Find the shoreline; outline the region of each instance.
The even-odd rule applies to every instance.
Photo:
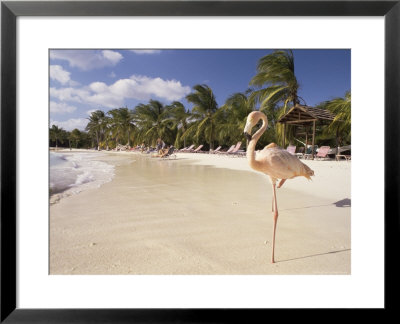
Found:
[[[270,210],[271,186],[266,176],[250,169],[245,158],[191,153],[177,153],[177,159],[151,159],[145,156],[133,164],[121,163],[115,167],[115,176],[111,181],[100,186],[63,199],[57,204],[50,206],[50,274],[350,274],[351,256],[350,222],[351,206],[351,162],[321,161],[304,161],[314,170],[316,175],[311,182],[302,177],[289,180],[277,191],[279,214],[277,234],[276,264],[270,264],[270,238],[272,219]],[[123,156],[122,160],[131,160],[142,153],[99,151],[110,155]],[[137,171],[138,163],[151,164],[153,172],[146,174]],[[79,150],[76,152],[98,152],[93,150]]]
[[[304,191],[310,194],[319,196],[326,198],[338,197],[338,201],[342,195],[351,198],[351,161],[339,160],[307,160],[301,159],[302,162],[306,164],[315,171],[315,176],[312,177],[311,181],[303,177],[297,177],[286,181],[282,189],[287,188],[294,190]],[[199,166],[206,166],[231,170],[251,172],[260,176],[266,179],[266,185],[269,186],[269,181],[267,176],[259,172],[252,169],[248,164],[246,157],[238,157],[215,154],[199,153],[177,153],[177,158],[172,160],[184,161]],[[338,177],[341,177],[342,185],[338,191],[338,186],[329,186],[329,182],[332,182],[331,174],[333,170],[338,173]],[[137,154],[141,156],[149,157],[149,155],[142,154],[138,152],[132,152],[120,151],[116,152],[106,151],[99,151],[111,154],[127,155]],[[314,191],[314,187],[309,185],[316,181],[318,186],[325,186],[324,190]],[[337,193],[341,190],[341,194]]]

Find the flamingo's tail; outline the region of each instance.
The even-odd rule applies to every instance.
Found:
[[[308,180],[312,180],[311,177],[312,176],[314,176],[314,171],[306,165],[304,163],[303,166],[304,164],[302,175],[308,179]]]
[[[264,149],[266,149],[275,148],[279,146],[275,143],[271,143],[264,147]]]

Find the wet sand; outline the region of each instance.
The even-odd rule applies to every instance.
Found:
[[[305,161],[317,174],[311,182],[304,178],[289,179],[277,193],[279,213],[275,253],[276,263],[271,265],[271,237],[272,233],[271,186],[266,176],[249,170],[246,159],[200,154],[179,154],[176,160],[151,159],[138,154],[122,152],[118,155],[126,162],[117,164],[113,180],[97,189],[91,189],[63,199],[50,207],[50,274],[225,274],[351,274],[350,168],[352,162],[318,161]],[[116,154],[110,153],[110,163],[115,163]]]

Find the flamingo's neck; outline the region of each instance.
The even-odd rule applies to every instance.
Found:
[[[261,166],[259,161],[256,160],[256,157],[255,150],[257,142],[262,135],[265,131],[267,129],[268,123],[267,117],[264,114],[260,113],[258,118],[263,120],[263,122],[262,127],[253,135],[247,147],[247,154],[246,152],[248,162],[251,168],[256,169],[254,170],[259,170]]]

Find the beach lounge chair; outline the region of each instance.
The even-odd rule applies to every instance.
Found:
[[[337,161],[338,161],[342,158],[346,160],[348,162],[350,159],[351,161],[351,154],[349,154],[351,149],[351,145],[347,145],[349,146],[339,147],[338,146],[336,154],[337,153],[335,157]],[[343,154],[343,152],[347,152],[345,151],[349,152],[347,154]]]
[[[178,151],[181,152],[187,152],[193,149],[195,145],[194,144],[190,146],[182,149]]]
[[[304,147],[300,147],[297,153],[294,154],[299,158],[304,158],[304,152],[305,148]]]
[[[343,158],[348,162],[350,159],[351,161],[351,155],[347,155],[339,154],[335,156],[336,161],[338,161],[342,158]]]
[[[193,153],[201,153],[202,152],[201,149],[204,145],[199,145],[196,149],[191,151]]]
[[[226,154],[231,152],[235,147],[235,145],[232,145],[228,150],[224,152],[225,151],[220,151],[216,153],[220,154]]]
[[[287,151],[293,155],[295,155],[296,148],[297,147],[293,145],[289,145],[287,148]]]
[[[221,148],[221,146],[218,146],[215,150],[211,150],[211,148],[209,152],[211,154],[215,154],[219,152]]]
[[[242,149],[242,152],[239,152],[239,150],[242,144],[241,140],[240,143],[239,141],[231,152],[227,152],[227,156],[228,155],[236,156],[241,155],[239,154],[244,152]]]
[[[311,146],[307,146],[306,151],[307,152],[303,154],[303,156],[306,160],[307,159],[314,157],[312,155],[312,148]],[[314,152],[316,152],[318,148],[318,147],[316,144],[314,147]]]
[[[321,146],[318,151],[318,152],[315,157],[317,159],[323,159],[328,158],[328,154],[330,150],[330,146]]]

